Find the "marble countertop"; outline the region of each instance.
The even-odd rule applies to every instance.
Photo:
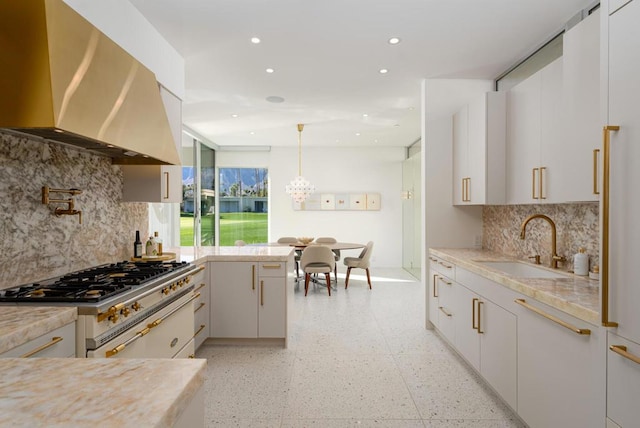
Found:
[[[0,354],[30,341],[63,326],[75,321],[77,318],[77,311],[75,307],[66,307],[0,306]]]
[[[592,280],[566,272],[566,278],[525,278],[507,274],[477,262],[482,261],[515,261],[530,264],[505,255],[487,250],[473,249],[439,248],[430,248],[431,254],[453,263],[462,268],[494,281],[511,289],[585,321],[599,325],[600,318],[599,281]],[[539,265],[532,265],[557,272],[559,272]]]
[[[0,426],[94,427],[98,425],[125,427],[169,427],[173,425],[204,382],[206,359],[78,359],[70,358],[34,359],[0,358],[0,390],[3,397],[0,401]]]
[[[166,251],[175,252],[177,260],[198,263],[210,261],[263,261],[270,262],[277,261],[286,262],[295,249],[288,245],[248,245],[244,246],[215,246],[193,247],[177,247],[167,248]]]

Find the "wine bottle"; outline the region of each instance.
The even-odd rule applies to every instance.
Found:
[[[136,234],[134,244],[134,258],[141,258],[142,256],[142,243],[140,239],[140,232],[136,230]]]

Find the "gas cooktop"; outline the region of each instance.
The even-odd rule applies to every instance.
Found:
[[[74,272],[58,277],[6,289],[0,291],[0,302],[98,302],[159,279],[172,273],[190,267],[188,262],[133,262],[125,261],[111,264],[105,264]]]

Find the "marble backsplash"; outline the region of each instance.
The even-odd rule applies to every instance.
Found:
[[[148,236],[148,205],[144,203],[122,203],[123,174],[120,167],[111,164],[111,159],[59,144],[42,142],[0,131],[0,258],[0,289],[53,277],[69,272],[101,264],[125,260],[131,257],[136,229],[141,231],[141,236]],[[67,207],[61,204],[45,206],[42,202],[42,187],[46,185],[55,188],[76,188],[82,190],[82,194],[74,196],[75,208],[82,211],[82,225],[78,221],[78,216],[65,215],[58,217],[53,214],[55,206]],[[69,195],[55,193],[54,198],[68,199]]]
[[[589,256],[589,265],[590,269],[599,264],[599,205],[596,201],[588,203],[491,206],[483,206],[483,248],[511,255],[519,259],[530,261],[529,256],[540,254],[542,265],[549,265],[551,253],[551,229],[549,224],[541,219],[535,219],[529,222],[526,229],[526,236],[525,240],[520,240],[520,227],[522,223],[529,215],[537,213],[545,214],[553,220],[556,225],[557,233],[557,253],[567,259],[566,263],[559,265],[561,269],[573,270],[573,255],[583,246]]]

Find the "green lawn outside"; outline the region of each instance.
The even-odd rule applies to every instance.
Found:
[[[248,243],[263,243],[267,242],[267,213],[256,213],[242,212],[238,213],[225,213],[220,215],[220,246],[233,246],[236,240],[241,239]],[[193,246],[193,217],[181,215],[181,246]],[[204,216],[201,223],[203,240],[213,236],[214,230],[214,215]],[[205,244],[213,246],[213,242]]]

